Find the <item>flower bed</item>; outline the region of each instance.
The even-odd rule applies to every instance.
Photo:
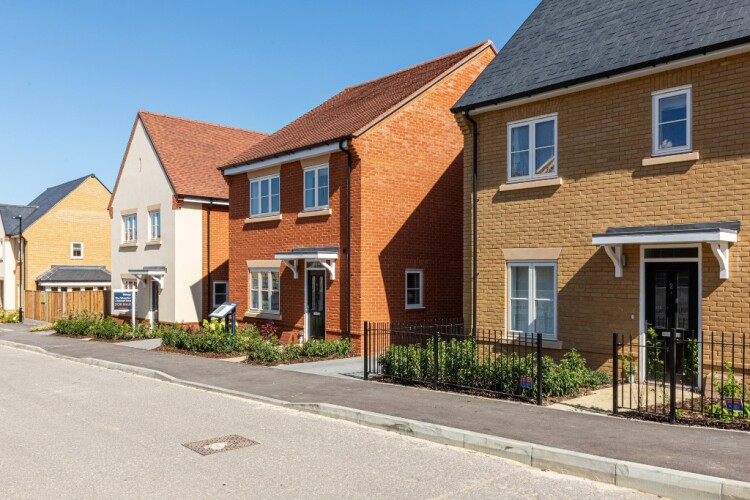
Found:
[[[11,310],[7,311],[0,309],[0,323],[19,323],[19,315],[18,311]]]
[[[481,356],[475,340],[438,340],[437,353],[437,379],[440,386],[494,394],[518,394],[519,380],[528,380],[530,386],[520,396],[528,398],[536,395],[537,359],[535,354],[501,353],[491,356]],[[585,360],[576,350],[570,350],[558,364],[549,356],[542,357],[542,397],[547,398],[557,398],[571,395],[608,384],[611,380],[607,374],[586,368]],[[425,345],[390,345],[379,359],[383,374],[387,380],[421,384],[432,384],[435,375],[434,360],[434,342],[431,338]]]
[[[202,328],[186,328],[180,325],[172,325],[161,330],[162,350],[176,352],[183,351],[189,353],[210,353],[224,355],[241,355],[247,352],[251,340],[259,335],[257,328],[253,326],[246,326],[239,329],[235,335],[226,332],[223,325],[215,320],[210,322],[204,321]]]
[[[259,335],[252,338],[248,346],[248,355],[247,362],[253,364],[262,364],[269,365],[341,358],[351,356],[352,352],[352,344],[347,340],[310,340],[302,344],[292,343],[281,343],[276,336],[264,337]]]
[[[57,320],[53,325],[58,334],[77,337],[87,337],[99,340],[116,341],[139,339],[158,338],[160,334],[160,328],[156,328],[152,331],[149,325],[144,323],[138,324],[134,332],[130,324],[122,324],[110,317],[104,317],[100,314],[84,311],[71,313],[67,318]]]

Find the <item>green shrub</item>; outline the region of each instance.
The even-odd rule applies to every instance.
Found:
[[[535,396],[537,391],[537,362],[535,353],[524,356],[514,353],[482,357],[474,339],[461,341],[453,339],[438,341],[438,383],[530,397]],[[541,394],[546,397],[568,395],[586,388],[594,388],[609,382],[609,376],[603,372],[587,369],[585,359],[574,349],[563,356],[558,365],[548,355],[542,358],[543,389]],[[390,346],[379,359],[385,376],[422,383],[432,383],[434,376],[434,339],[429,339],[424,345]],[[530,377],[533,381],[533,389],[521,389],[520,384],[521,377]]]
[[[160,336],[161,327],[157,327],[152,331],[149,324],[143,323],[138,324],[134,332],[130,323],[120,323],[112,317],[104,317],[99,313],[93,313],[84,310],[73,312],[66,317],[58,320],[54,323],[54,328],[58,333],[75,336],[88,336],[110,340],[119,340],[156,338]]]
[[[351,343],[347,340],[327,340],[311,339],[303,344],[301,356],[308,357],[319,357],[342,356],[350,354],[352,351]]]
[[[212,329],[208,331],[192,331],[177,324],[169,326],[164,326],[159,329],[163,345],[169,346],[194,352],[203,352],[224,353],[243,352],[247,351],[253,338],[257,337],[257,330],[245,328],[238,331],[236,336],[230,333],[224,333],[223,330]]]
[[[19,315],[18,311],[12,310],[7,311],[0,309],[0,323],[19,323]]]

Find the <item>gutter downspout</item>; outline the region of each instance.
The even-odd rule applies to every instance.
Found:
[[[472,149],[473,193],[473,261],[472,298],[472,331],[476,336],[477,322],[477,281],[478,275],[477,250],[478,246],[477,227],[478,185],[478,130],[476,121],[471,118],[468,110],[463,113],[465,117],[472,125]]]
[[[208,204],[207,213],[207,227],[206,231],[207,237],[207,280],[208,288],[207,292],[208,296],[207,300],[208,308],[209,312],[214,304],[212,304],[213,296],[211,285],[211,269],[210,265],[211,249],[211,210],[213,203],[213,198],[211,198]],[[203,313],[207,315],[207,310]]]
[[[352,257],[351,240],[351,155],[350,151],[342,146],[348,141],[343,138],[339,143],[339,149],[347,155],[347,254],[347,338],[351,343],[351,261]]]

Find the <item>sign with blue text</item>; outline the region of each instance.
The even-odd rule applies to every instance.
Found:
[[[134,295],[133,290],[114,290],[113,305],[113,309],[121,311],[129,311],[133,309]]]
[[[533,387],[533,379],[530,377],[525,377],[525,376],[520,378],[520,384],[521,388],[526,389],[532,389]]]
[[[724,399],[724,402],[726,410],[734,412],[743,412],[744,408],[743,401],[739,398],[729,397]]]

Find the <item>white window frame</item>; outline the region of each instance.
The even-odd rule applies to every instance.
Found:
[[[212,301],[213,307],[217,307],[222,304],[226,301],[228,301],[229,295],[228,281],[219,280],[212,282]],[[217,295],[216,286],[221,284],[225,285],[227,291],[223,294],[226,296],[226,300],[221,302],[217,302],[216,297]]]
[[[652,156],[662,156],[683,153],[692,151],[692,86],[684,86],[653,92],[652,95]],[[677,96],[686,94],[686,145],[682,146],[663,149],[659,147],[659,103],[661,99]]]
[[[526,182],[536,180],[555,178],[558,177],[558,115],[556,113],[546,115],[507,123],[507,170],[506,174],[508,183]],[[535,127],[537,123],[545,122],[552,120],[554,124],[554,169],[551,173],[539,175],[535,175],[535,160],[536,138]],[[512,141],[512,129],[523,126],[529,126],[529,175],[525,176],[511,177]]]
[[[280,174],[276,173],[271,175],[252,178],[249,183],[249,210],[250,218],[265,217],[280,214],[281,196],[280,197],[281,191]],[[256,215],[252,213],[252,204],[253,200],[252,195],[252,187],[256,182],[259,186],[258,191],[260,197],[261,189],[260,184],[265,181],[267,181],[269,186],[269,212],[263,212],[260,200],[259,198],[258,207],[259,211]],[[274,211],[272,208],[272,201],[273,197],[272,188],[272,181],[274,178],[278,179],[279,191],[278,198],[279,196],[279,210]]]
[[[161,220],[161,214],[159,209],[149,211],[149,231],[148,229],[149,237],[149,241],[161,241],[161,227],[162,229]],[[154,231],[155,227],[154,222],[154,215],[158,215],[158,223],[156,226],[157,231]]]
[[[126,279],[122,279],[122,288],[126,290],[137,290],[137,280],[128,278]]]
[[[547,334],[543,334],[543,340],[556,341],[558,337],[558,267],[556,261],[512,261],[507,263],[506,280],[506,319],[507,331],[513,336],[528,335],[525,331],[511,330],[512,323],[511,318],[512,317],[511,270],[514,267],[529,267],[529,285],[528,283],[529,296],[528,300],[529,324],[531,324],[532,318],[535,323],[536,319],[536,267],[552,267],[554,272],[553,321],[553,332],[551,335]],[[534,334],[538,332],[530,332]]]
[[[303,207],[304,211],[314,211],[329,208],[330,200],[330,188],[331,184],[329,163],[317,165],[303,168]],[[324,169],[327,170],[328,186],[327,184],[328,194],[328,199],[325,204],[321,204],[318,198],[319,190],[318,180],[319,178],[319,171]],[[308,189],[307,182],[307,174],[310,170],[315,172],[315,185],[314,189],[315,201],[313,206],[309,207],[306,204],[306,193]]]
[[[271,269],[267,268],[252,268],[248,270],[250,274],[248,286],[249,292],[249,301],[248,306],[249,310],[260,313],[275,314],[280,314],[281,299],[280,292],[280,269],[275,268]],[[261,288],[253,289],[253,274],[265,274],[268,285],[266,289]],[[271,297],[274,291],[278,293],[278,309],[270,309],[272,302]],[[262,293],[266,291],[269,295],[268,303],[269,309],[262,309]],[[273,273],[278,275],[277,282],[278,280],[279,290],[273,290]],[[257,294],[257,301],[258,307],[253,307],[253,293]]]
[[[422,269],[405,269],[405,309],[424,309],[424,274]],[[408,285],[408,279],[410,274],[419,274],[419,299],[420,299],[418,304],[409,304],[408,299],[408,293],[410,289]]]
[[[84,243],[82,242],[71,242],[70,251],[70,258],[73,259],[79,260],[84,259]],[[74,251],[75,253],[75,247],[76,245],[80,245],[80,256],[75,256]]]
[[[137,230],[137,213],[130,213],[132,214],[122,215],[122,243],[137,243],[138,239]],[[133,238],[131,239],[128,238],[128,232],[132,229],[128,227],[128,220],[133,219],[132,230],[132,234]]]

